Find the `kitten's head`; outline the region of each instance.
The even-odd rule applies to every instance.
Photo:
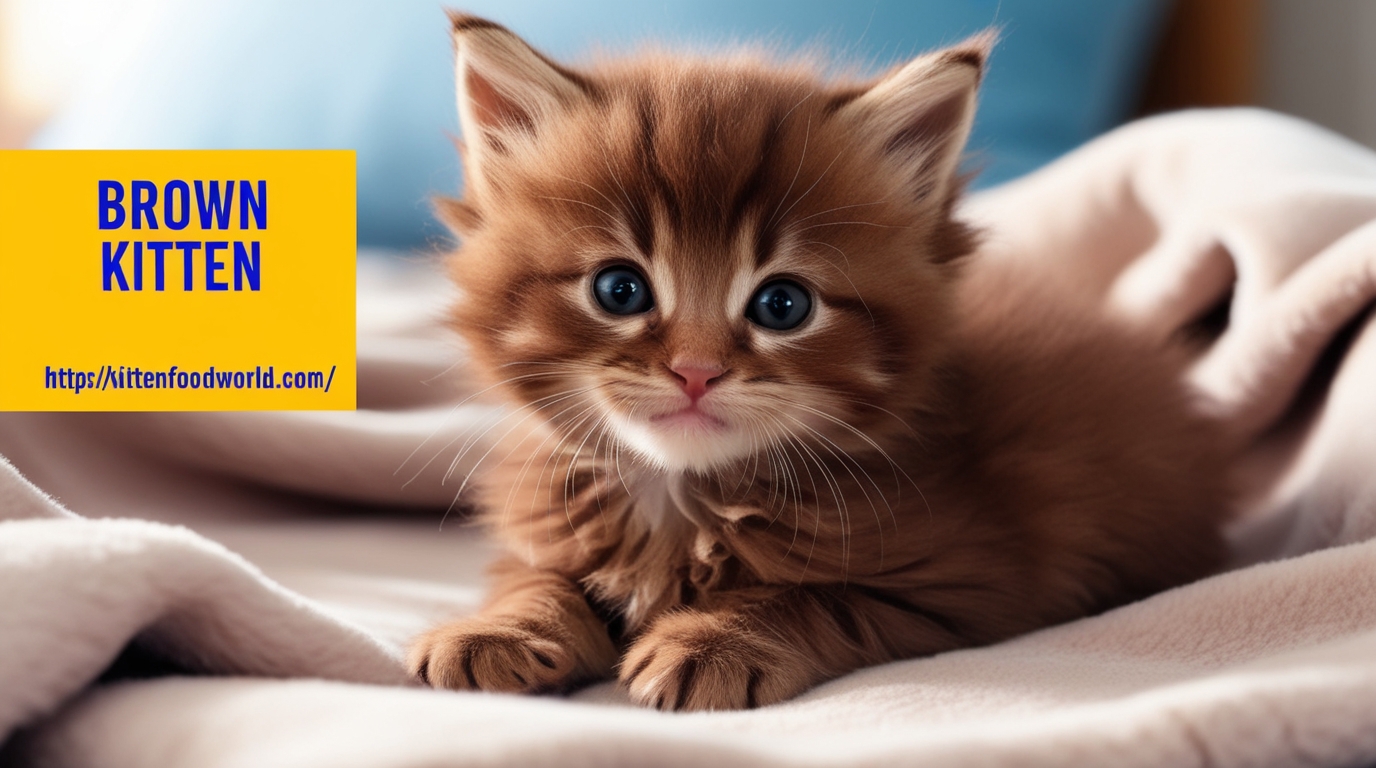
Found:
[[[898,415],[918,407],[947,322],[948,293],[955,260],[973,247],[969,231],[951,218],[957,164],[971,125],[977,87],[992,38],[983,36],[912,61],[871,84],[830,84],[805,64],[776,65],[749,55],[700,59],[652,53],[578,72],[554,63],[498,24],[454,14],[458,90],[466,172],[465,198],[439,201],[441,213],[464,239],[451,270],[463,293],[454,318],[478,365],[574,444],[623,446],[664,469],[704,472],[774,450],[824,452],[906,427]]]

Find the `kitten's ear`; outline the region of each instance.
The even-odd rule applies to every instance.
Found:
[[[483,173],[484,165],[493,152],[504,151],[502,137],[516,131],[532,132],[551,114],[585,97],[589,86],[581,77],[553,63],[505,27],[485,19],[451,11],[456,58],[456,79],[460,125],[466,147],[465,160],[467,182],[483,193],[488,185]]]
[[[988,56],[998,35],[991,30],[974,36],[954,46],[921,56],[900,67],[846,103],[840,111],[878,142],[891,157],[906,170],[915,198],[944,203],[952,192],[955,174],[973,122],[977,92]]]

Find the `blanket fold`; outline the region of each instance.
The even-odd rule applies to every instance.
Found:
[[[450,296],[434,259],[359,258],[359,412],[344,413],[0,414],[0,764],[109,766],[627,765],[893,765],[1345,765],[1376,761],[1376,322],[1376,153],[1296,120],[1253,110],[1178,113],[1125,126],[1023,179],[969,199],[961,213],[985,233],[980,255],[1048,279],[1062,299],[1096,307],[1106,322],[1129,322],[1191,356],[1188,378],[1202,408],[1225,420],[1235,441],[1241,502],[1231,531],[1233,570],[1114,611],[992,646],[865,669],[764,711],[679,716],[631,709],[612,684],[594,686],[565,699],[440,692],[407,686],[399,659],[407,638],[434,620],[475,609],[488,546],[461,524],[460,482],[475,462],[501,410],[475,394],[441,319]],[[129,643],[198,675],[97,683]]]

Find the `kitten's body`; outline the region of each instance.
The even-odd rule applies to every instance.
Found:
[[[667,708],[730,708],[774,702],[861,666],[992,641],[1106,608],[1203,575],[1219,561],[1223,465],[1210,424],[1192,415],[1169,355],[1039,287],[1033,268],[980,260],[968,230],[951,217],[955,171],[987,42],[978,41],[918,60],[869,89],[825,87],[808,71],[766,68],[754,62],[649,58],[580,76],[553,66],[494,24],[456,16],[469,153],[469,197],[446,210],[468,239],[452,264],[466,295],[455,316],[475,359],[521,406],[479,483],[478,507],[510,553],[495,569],[494,596],[482,614],[429,632],[412,652],[417,674],[444,687],[537,691],[618,674],[637,701]],[[814,309],[795,330],[765,331],[740,308],[780,275],[810,290]],[[653,308],[628,317],[600,313],[588,281],[618,263],[643,273],[655,296]]]

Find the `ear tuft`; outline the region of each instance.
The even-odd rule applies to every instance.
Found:
[[[982,75],[993,48],[997,43],[999,35],[997,29],[987,29],[972,36],[957,44],[940,52],[950,64],[960,64],[973,67]]]
[[[896,69],[859,95],[847,95],[838,112],[854,121],[862,132],[870,135],[906,174],[913,198],[944,205],[959,186],[954,178],[972,125],[978,88],[997,34],[990,29],[948,48],[921,56]]]
[[[446,13],[451,23],[452,33],[458,33],[478,29],[504,29],[501,25],[483,18],[452,9],[446,9]]]

